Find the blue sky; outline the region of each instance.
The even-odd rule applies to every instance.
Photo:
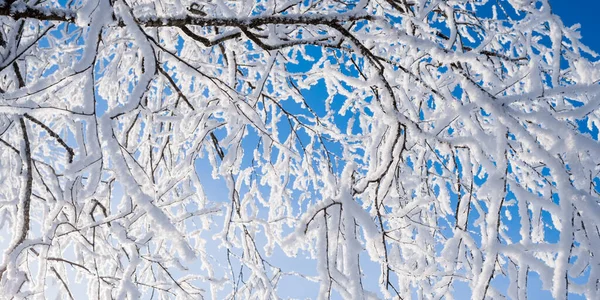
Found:
[[[581,24],[581,28],[580,30],[585,44],[597,52],[600,52],[600,17],[598,13],[600,12],[600,1],[596,0],[549,0],[555,14],[559,15],[566,26],[571,26],[577,23]]]

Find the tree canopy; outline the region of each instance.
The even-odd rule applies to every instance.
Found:
[[[594,300],[600,292],[599,169],[600,66],[595,53],[581,42],[577,26],[565,27],[546,0],[262,0],[155,1],[107,0],[0,0],[0,231],[0,291],[11,297],[42,297],[58,292],[62,298],[77,299],[82,292],[95,299],[156,298],[266,299],[295,296],[282,285],[315,285],[314,297],[356,299],[394,298],[453,299],[464,286],[473,299],[526,299],[533,277],[558,300],[575,293]]]

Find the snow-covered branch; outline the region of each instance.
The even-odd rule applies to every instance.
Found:
[[[526,1],[340,1],[254,0],[168,1],[87,0],[79,1],[0,1],[0,232],[0,291],[15,297],[60,295],[64,298],[120,299],[125,298],[240,299],[292,297],[365,299],[462,298],[461,287],[475,299],[526,298],[535,279],[558,300],[577,294],[596,299],[600,277],[600,159],[598,137],[600,118],[600,66],[596,53],[581,43],[578,28],[565,26],[546,0]]]

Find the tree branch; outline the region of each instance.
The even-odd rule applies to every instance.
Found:
[[[375,17],[364,13],[360,14],[346,14],[312,15],[296,14],[230,18],[208,17],[204,17],[187,15],[164,17],[151,17],[137,18],[136,21],[139,25],[149,27],[179,27],[188,25],[205,26],[255,27],[268,24],[284,24],[291,25],[295,24],[318,25],[330,25],[334,23],[362,20],[374,20]],[[22,5],[17,9],[11,8],[8,4],[0,8],[0,16],[7,16],[15,20],[24,19],[33,19],[41,21],[55,21],[72,23],[76,23],[77,19],[77,13],[73,10],[53,8],[49,8],[32,5]],[[118,26],[125,26],[121,19],[117,21]]]

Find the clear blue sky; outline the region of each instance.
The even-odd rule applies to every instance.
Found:
[[[582,35],[584,44],[596,51],[600,53],[600,0],[549,0],[555,14],[559,15],[566,26],[571,26],[578,23],[582,25],[580,31]]]

